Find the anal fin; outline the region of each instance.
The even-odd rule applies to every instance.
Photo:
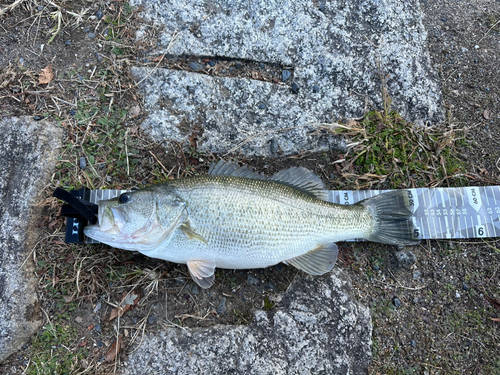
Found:
[[[186,262],[190,274],[192,278],[200,287],[205,289],[209,288],[213,285],[215,278],[215,269],[216,265],[214,260],[190,260]]]
[[[321,275],[330,271],[335,264],[338,254],[338,246],[334,243],[329,244],[323,244],[319,245],[310,251],[302,255],[286,261],[289,264],[311,275]]]

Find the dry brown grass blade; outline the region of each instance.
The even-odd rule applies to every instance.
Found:
[[[1,16],[5,13],[14,9],[15,8],[25,0],[17,0],[13,3],[1,9],[0,10],[0,16]]]

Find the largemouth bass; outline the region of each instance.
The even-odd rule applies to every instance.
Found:
[[[98,202],[98,223],[83,229],[86,236],[120,249],[138,251],[150,257],[186,264],[194,281],[203,288],[209,288],[214,282],[216,267],[232,269],[262,268],[284,262],[313,275],[320,275],[332,270],[339,251],[334,242],[359,238],[387,244],[406,245],[418,243],[410,217],[412,213],[407,191],[395,191],[379,195],[353,205],[340,205],[327,202],[328,194],[322,181],[309,170],[299,167],[290,168],[279,172],[268,178],[242,165],[221,161],[217,164],[213,163],[207,175],[180,179],[123,194],[114,199]]]

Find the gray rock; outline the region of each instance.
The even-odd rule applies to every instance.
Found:
[[[247,276],[247,284],[250,285],[255,285],[260,284],[260,281],[256,278],[252,276],[249,273]]]
[[[179,71],[133,67],[131,71],[138,81],[147,76],[141,83],[140,87],[146,99],[145,106],[150,115],[141,124],[152,138],[160,142],[166,139],[175,140],[188,147],[190,135],[194,132],[198,134],[197,150],[206,153],[212,152],[221,154],[241,152],[246,155],[274,157],[268,144],[273,137],[279,137],[281,150],[284,155],[296,154],[304,150],[315,152],[326,151],[333,148],[344,149],[343,144],[332,132],[320,129],[316,126],[305,126],[320,121],[326,121],[326,117],[318,117],[317,105],[307,109],[296,104],[295,98],[301,94],[292,94],[287,86],[282,86],[267,82],[246,79],[213,77],[184,71]]]
[[[0,288],[0,363],[23,346],[32,334],[36,332],[41,324],[41,311],[36,297],[34,271],[30,252],[37,239],[36,219],[39,215],[38,209],[32,205],[39,201],[41,190],[46,186],[55,163],[62,136],[61,130],[45,120],[35,122],[30,117],[0,119]]]
[[[268,312],[257,311],[254,320],[250,325],[240,326],[215,326],[210,328],[178,329],[169,329],[158,334],[147,337],[139,348],[131,354],[122,368],[124,374],[151,373],[156,371],[172,374],[328,374],[366,374],[371,358],[371,332],[372,328],[369,310],[355,301],[350,281],[344,272],[337,268],[324,277],[315,277],[305,276],[296,279],[275,309]]]
[[[269,148],[261,147],[280,129],[296,127],[279,133],[290,145],[283,148],[285,155],[306,150],[320,151],[337,145],[333,137],[324,137],[321,142],[310,142],[311,123],[327,123],[337,118],[359,117],[364,113],[366,99],[378,108],[383,108],[381,77],[386,77],[386,85],[393,107],[409,120],[437,122],[444,118],[441,90],[430,64],[419,2],[415,0],[400,2],[386,2],[371,0],[338,1],[324,2],[320,11],[317,1],[292,0],[247,3],[232,1],[220,3],[206,0],[194,0],[187,8],[182,0],[132,0],[131,5],[144,6],[143,17],[163,27],[158,42],[158,50],[151,52],[155,56],[162,53],[179,56],[212,57],[278,65],[288,72],[293,71],[293,80],[297,87],[312,87],[314,90],[300,90],[295,94],[283,83],[266,82],[243,78],[216,77],[189,72],[156,70],[140,84],[150,115],[145,124],[153,137],[160,139],[174,139],[187,145],[189,132],[197,130],[203,151],[225,153],[242,142],[248,141],[241,150],[244,154],[270,156]],[[256,114],[253,109],[258,101],[269,103],[266,115]],[[150,73],[150,69],[136,68],[131,71],[139,81]],[[141,29],[137,38],[147,34]],[[173,40],[180,29],[182,34]]]
[[[400,251],[395,253],[396,257],[399,266],[408,269],[410,269],[412,265],[416,263],[417,258],[416,257],[412,251]]]

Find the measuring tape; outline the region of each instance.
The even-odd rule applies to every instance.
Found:
[[[425,188],[407,189],[408,196],[413,207],[413,214],[411,218],[417,231],[416,235],[423,239],[460,239],[473,238],[500,237],[500,186],[483,187],[441,188]],[[330,201],[339,204],[351,204],[391,190],[363,190],[359,191],[330,191]]]
[[[427,188],[406,189],[410,204],[413,208],[412,220],[415,228],[415,236],[424,239],[456,239],[500,237],[500,186],[491,186],[487,187],[435,188],[431,189]],[[353,204],[361,200],[366,199],[391,190],[374,190],[344,191],[334,190],[329,192],[329,200],[334,203],[341,204]],[[71,193],[76,196],[92,203],[113,198],[131,190],[78,190]],[[77,219],[67,218],[66,243],[80,242],[78,235],[82,225]],[[99,242],[86,237],[86,243],[97,243]]]

